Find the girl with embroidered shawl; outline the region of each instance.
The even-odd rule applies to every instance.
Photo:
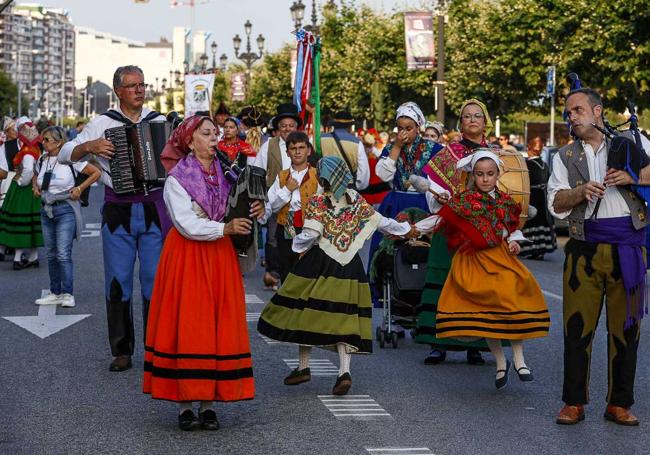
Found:
[[[461,106],[457,128],[461,133],[461,141],[451,142],[423,167],[423,172],[429,179],[431,188],[438,196],[428,193],[429,210],[434,214],[441,207],[441,203],[461,190],[461,171],[456,168],[458,161],[474,153],[477,148],[488,147],[486,136],[491,130],[493,125],[486,106],[477,99],[469,99]],[[418,314],[416,342],[430,345],[432,349],[424,361],[425,364],[434,365],[444,361],[448,350],[459,351],[467,351],[467,362],[474,365],[484,365],[480,350],[488,350],[484,341],[470,342],[449,338],[441,339],[436,336],[436,307],[451,264],[451,255],[445,238],[439,233],[434,233],[431,240],[431,246],[427,266],[426,280],[420,303],[417,309]]]
[[[426,120],[419,106],[413,102],[406,102],[398,107],[396,114],[397,135],[394,142],[385,146],[375,167],[376,174],[382,181],[390,183],[392,187],[391,191],[384,197],[378,210],[381,215],[392,218],[405,209],[415,207],[430,213],[426,196],[416,191],[409,183],[410,175],[424,176],[424,169],[427,163],[444,147],[433,141],[423,138],[420,134],[420,130],[424,125]],[[372,236],[368,264],[372,263],[373,256],[382,238],[381,233],[377,232]]]
[[[223,128],[223,137],[218,143],[218,149],[226,154],[230,161],[235,161],[239,153],[244,154],[247,158],[247,164],[251,165],[254,164],[256,153],[255,149],[248,143],[240,138],[238,134],[241,121],[235,117],[229,117],[224,121]]]
[[[13,268],[15,270],[39,266],[37,247],[44,246],[40,216],[41,200],[33,194],[31,185],[35,165],[41,155],[41,138],[36,128],[29,118],[21,117],[16,122],[19,150],[12,160],[16,173],[10,185],[0,210],[0,245],[15,249]]]
[[[347,187],[354,180],[343,160],[339,157],[329,156],[321,159],[318,164],[318,176],[324,193],[313,196],[307,205],[303,230],[293,239],[293,250],[302,255],[296,266],[262,312],[258,324],[258,332],[270,338],[299,345],[299,366],[284,379],[285,385],[296,385],[310,380],[309,358],[313,346],[339,351],[340,362],[339,375],[332,391],[333,395],[346,395],[351,385],[349,366],[351,353],[372,353],[372,310],[369,285],[358,251],[375,230],[399,236],[415,233],[408,222],[398,223],[379,214],[354,190]]]
[[[546,336],[550,325],[550,317],[540,288],[534,277],[516,257],[520,250],[517,240],[526,240],[517,228],[522,207],[508,195],[496,189],[501,160],[489,150],[480,149],[473,154],[458,161],[458,169],[473,173],[474,187],[454,195],[435,215],[415,226],[427,230],[425,224],[433,222],[446,238],[450,249],[456,250],[447,279],[440,295],[435,329],[437,338],[475,339],[484,338],[495,357],[497,366],[495,384],[498,390],[506,385],[510,361],[506,361],[501,340],[509,340],[512,346],[515,369],[521,381],[532,381],[533,377],[524,360],[522,340]]]
[[[229,236],[250,233],[251,221],[246,218],[237,218],[227,223],[223,222],[230,187],[215,156],[217,152],[217,128],[209,117],[194,116],[187,119],[174,131],[163,152],[162,160],[169,173],[164,190],[164,200],[174,226],[167,235],[158,266],[149,312],[146,335],[143,391],[154,398],[178,402],[180,406],[179,427],[185,431],[200,427],[215,431],[219,425],[212,401],[235,401],[252,399],[254,395],[252,365],[245,312],[244,288],[238,261]],[[262,217],[264,208],[260,202],[251,204],[251,216]],[[199,419],[193,414],[192,401],[201,401]]]

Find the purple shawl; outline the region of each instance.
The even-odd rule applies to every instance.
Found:
[[[192,154],[188,154],[177,163],[169,173],[169,175],[174,177],[187,192],[190,196],[206,213],[211,220],[216,221],[222,221],[225,215],[228,196],[231,186],[229,182],[225,179],[218,161],[214,160],[209,171],[213,175],[214,183],[210,181],[208,174],[203,171],[200,163]]]

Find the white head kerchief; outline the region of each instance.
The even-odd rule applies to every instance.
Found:
[[[402,117],[406,117],[411,119],[417,124],[418,128],[422,127],[425,124],[426,120],[421,110],[417,104],[413,102],[407,102],[400,105],[397,109],[396,120]]]
[[[493,160],[496,164],[499,169],[503,166],[503,162],[495,153],[488,149],[482,148],[478,148],[473,154],[466,157],[458,161],[456,168],[463,171],[472,173],[474,167],[479,160],[483,158],[487,158]]]

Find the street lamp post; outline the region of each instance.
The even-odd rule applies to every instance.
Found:
[[[218,46],[216,42],[213,41],[210,47],[213,59],[212,57],[212,66],[213,70],[216,69],[216,55]]]
[[[225,71],[227,66],[227,62],[228,58],[226,54],[225,53],[221,55],[219,60],[220,62],[220,69],[223,71]]]
[[[239,52],[241,45],[241,39],[238,34],[233,37],[233,45],[235,52],[235,57],[244,62],[247,68],[247,83],[250,83],[251,73],[251,69],[254,62],[262,58],[265,44],[265,39],[262,34],[259,34],[256,40],[257,45],[259,50],[259,54],[252,51],[250,39],[250,36],[252,32],[252,24],[248,19],[244,25],[247,40],[246,47],[246,52],[242,53]]]
[[[300,29],[302,25],[302,21],[304,17],[305,7],[301,0],[294,1],[294,2],[290,8],[291,13],[294,24],[296,30]]]
[[[438,47],[436,92],[437,96],[437,110],[436,117],[438,121],[444,124],[445,118],[445,102],[444,98],[445,72],[444,70],[445,62],[444,35],[445,7],[446,0],[436,0],[437,23]]]
[[[201,71],[204,72],[205,72],[207,68],[208,57],[205,53],[200,56],[201,66]]]
[[[22,105],[21,80],[20,58],[20,54],[28,54],[35,55],[41,52],[38,50],[17,50],[12,52],[16,57],[17,75],[16,73],[17,96],[18,96],[17,103],[17,111],[19,117],[21,115]]]

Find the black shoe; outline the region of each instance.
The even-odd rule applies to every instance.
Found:
[[[22,270],[24,267],[23,263],[19,261],[14,261],[13,264],[13,270],[16,271]]]
[[[131,356],[127,355],[117,356],[110,364],[109,371],[115,372],[119,372],[127,370],[131,368],[132,366]]]
[[[220,427],[215,411],[211,409],[208,409],[202,412],[199,412],[199,419],[200,425],[202,429],[214,431],[219,429]]]
[[[471,365],[483,365],[486,363],[485,362],[479,350],[475,349],[468,349],[467,352],[467,363]]]
[[[39,263],[38,259],[33,261],[28,261],[24,263],[23,268],[31,268],[29,267],[39,268]]]
[[[199,419],[195,415],[192,410],[186,410],[178,416],[178,424],[180,429],[184,431],[190,431],[198,428],[200,425]]]
[[[284,380],[284,385],[297,385],[311,380],[310,368],[306,368],[302,370],[295,368]]]
[[[351,376],[349,373],[345,373],[338,377],[334,387],[333,386],[332,394],[338,396],[347,394],[350,388],[352,383]]]
[[[523,366],[517,369],[516,368],[516,372],[521,382],[530,382],[534,380],[534,378],[531,370],[526,366]],[[521,370],[524,370],[524,373],[521,373]]]
[[[504,373],[503,377],[499,378],[495,378],[495,385],[498,391],[499,390],[503,388],[507,385],[508,379],[508,373],[511,365],[511,361],[506,361],[506,367],[505,369],[497,370],[496,373],[497,376],[500,373]]]
[[[443,362],[446,358],[446,351],[438,348],[434,348],[424,360],[424,365],[435,365]]]

